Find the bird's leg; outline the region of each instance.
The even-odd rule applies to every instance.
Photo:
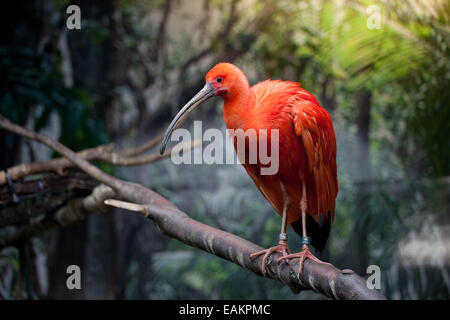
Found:
[[[310,239],[307,235],[306,228],[306,214],[307,206],[306,187],[303,183],[302,197],[300,205],[302,216],[302,235],[303,233],[302,242],[302,248],[301,252],[293,254],[286,255],[279,259],[279,263],[285,260],[296,258],[300,258],[299,265],[299,278],[302,273],[303,264],[306,259],[310,259],[318,263],[325,264],[330,264],[320,260],[313,255],[310,251],[308,245],[310,243]]]
[[[277,252],[281,253],[284,257],[291,253],[288,246],[287,241],[286,226],[287,228],[287,218],[289,210],[291,206],[288,194],[285,187],[282,181],[280,184],[283,195],[283,214],[281,222],[281,228],[279,240],[277,246],[273,247],[256,252],[250,255],[250,259],[254,259],[262,255],[264,255],[262,260],[262,264],[261,268],[264,275],[266,274],[266,264],[267,260],[272,253]]]

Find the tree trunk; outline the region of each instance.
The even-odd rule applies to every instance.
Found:
[[[357,127],[357,152],[358,164],[356,169],[358,173],[358,177],[356,197],[356,205],[357,207],[355,211],[359,214],[354,217],[355,223],[349,241],[348,248],[348,252],[350,256],[348,262],[350,266],[357,274],[365,274],[368,266],[368,253],[367,232],[370,221],[371,212],[370,199],[370,184],[367,183],[371,177],[370,150],[370,126],[371,104],[371,92],[365,89],[361,89],[356,95],[357,117],[356,121]]]

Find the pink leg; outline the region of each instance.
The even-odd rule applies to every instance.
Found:
[[[290,206],[289,198],[286,190],[284,184],[280,181],[280,187],[283,194],[284,207],[283,209],[281,229],[279,238],[280,238],[278,245],[258,252],[254,253],[250,255],[250,259],[254,259],[259,256],[264,255],[262,260],[262,264],[261,268],[264,275],[266,274],[266,263],[269,256],[275,252],[281,253],[283,257],[288,256],[288,254],[291,254],[290,250],[287,244],[287,237],[286,233],[287,221],[287,217]]]
[[[299,265],[299,276],[302,274],[303,264],[306,259],[310,259],[318,263],[325,264],[330,264],[320,260],[313,255],[310,251],[308,246],[309,240],[306,233],[306,218],[307,202],[306,191],[306,187],[303,183],[303,188],[302,197],[300,205],[302,214],[302,223],[303,227],[302,231],[303,235],[302,242],[302,248],[301,252],[293,254],[285,255],[279,259],[279,263],[283,262],[282,261],[296,258],[300,258]]]

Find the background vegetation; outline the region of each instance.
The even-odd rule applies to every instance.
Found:
[[[243,1],[184,1],[114,0],[106,2],[50,0],[18,1],[2,13],[6,27],[2,28],[0,40],[0,113],[17,123],[47,134],[76,150],[112,141],[124,147],[135,145],[159,133],[184,102],[203,86],[205,73],[218,61],[229,61],[241,66],[252,84],[267,78],[297,81],[315,95],[332,116],[338,140],[338,173],[340,188],[331,236],[323,258],[342,268],[350,268],[364,276],[368,265],[379,265],[382,272],[382,292],[392,299],[448,299],[450,295],[450,179],[450,78],[449,49],[450,39],[449,2],[444,0],[373,1],[355,0]],[[4,298],[209,299],[321,299],[319,295],[307,291],[296,296],[281,284],[252,275],[234,265],[165,237],[141,217],[118,211],[112,211],[27,241],[26,246],[8,247],[0,251],[0,296]],[[247,238],[267,248],[276,242],[280,219],[259,193],[243,169],[236,165],[174,165],[169,159],[154,164],[131,168],[113,168],[103,164],[101,168],[127,180],[138,182],[162,194],[196,219]],[[15,164],[56,156],[45,148],[0,131],[0,165],[3,170]],[[194,114],[208,126],[224,129],[221,113],[222,102],[217,99]],[[83,291],[65,290],[66,265],[79,264],[83,271]],[[81,7],[82,29],[70,31],[66,27],[66,7],[73,3]],[[376,5],[382,15],[380,28],[368,29],[369,5]],[[289,239],[292,250],[299,250],[299,238],[292,233]]]

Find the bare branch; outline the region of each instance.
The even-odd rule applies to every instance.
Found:
[[[67,203],[67,205],[59,209],[53,214],[43,215],[35,217],[27,224],[16,225],[0,228],[0,248],[2,248],[20,243],[23,239],[27,239],[36,236],[53,228],[61,226],[67,226],[77,221],[83,220],[88,215],[97,212],[105,212],[106,206],[102,203],[105,199],[116,196],[110,187],[103,185],[98,185],[90,195],[85,198],[79,198],[71,200]]]
[[[29,175],[46,172],[55,172],[62,175],[64,169],[75,166],[72,162],[65,158],[51,159],[53,160],[35,162],[27,163],[23,163],[12,167],[6,170],[0,171],[0,185],[7,183],[6,176],[6,171],[8,172],[12,180],[17,180]],[[104,145],[98,146],[94,148],[86,149],[77,153],[77,156],[83,159],[90,161],[95,161],[99,154],[112,151],[113,145],[109,144],[110,145]]]
[[[120,180],[105,173],[84,159],[78,156],[75,152],[58,142],[44,135],[31,131],[13,123],[1,115],[0,116],[0,127],[4,129],[22,136],[32,140],[37,141],[49,147],[60,154],[63,155],[85,172],[93,177],[97,180],[116,189],[120,188]]]
[[[197,139],[192,141],[188,141],[184,143],[178,144],[173,147],[169,149],[162,155],[156,152],[146,155],[135,157],[124,157],[119,154],[115,153],[108,154],[104,156],[102,160],[116,166],[134,166],[146,164],[165,158],[171,155],[172,151],[177,152],[184,150],[184,152],[190,149],[196,148],[202,145],[202,140]]]
[[[12,191],[8,185],[0,185],[0,228],[6,226],[23,224],[27,224],[35,220],[39,220],[39,216],[47,214],[64,205],[71,199],[76,198],[84,197],[88,194],[96,187],[98,183],[83,172],[72,170],[63,176],[59,176],[54,174],[49,174],[44,177],[32,180],[22,180],[15,182]],[[17,203],[13,194],[20,200]]]
[[[195,140],[191,142],[187,142],[168,149],[162,156],[157,152],[140,156],[136,156],[152,148],[160,142],[164,133],[163,133],[137,147],[123,150],[113,151],[113,144],[103,145],[78,152],[76,155],[81,158],[88,161],[96,161],[105,162],[117,166],[136,166],[151,163],[165,158],[171,155],[172,151],[178,152],[181,149],[185,151],[198,147],[202,144],[202,140]],[[23,163],[4,170],[0,171],[0,185],[7,183],[6,172],[8,172],[12,180],[17,180],[26,176],[38,173],[49,172],[55,172],[61,175],[65,169],[75,166],[74,163],[65,158],[59,158],[51,160],[27,163]]]
[[[140,145],[136,147],[118,151],[121,155],[130,157],[131,156],[135,156],[143,153],[151,149],[157,145],[161,142],[164,136],[166,129],[159,134],[155,137]]]
[[[134,211],[154,221],[159,230],[171,237],[225,259],[261,276],[261,257],[254,260],[249,259],[250,254],[262,250],[262,248],[246,240],[221,230],[216,229],[189,218],[186,214],[176,208],[151,205],[140,205],[110,199],[105,201],[105,204],[124,209]],[[307,259],[304,264],[304,270],[300,278],[298,278],[298,259],[292,260],[288,263],[279,263],[280,254],[272,255],[267,267],[268,272],[267,276],[285,284],[295,293],[305,290],[311,290],[321,293],[330,298],[339,300],[356,299],[386,299],[377,290],[368,289],[365,280],[350,270],[340,270],[331,265],[319,264]]]

